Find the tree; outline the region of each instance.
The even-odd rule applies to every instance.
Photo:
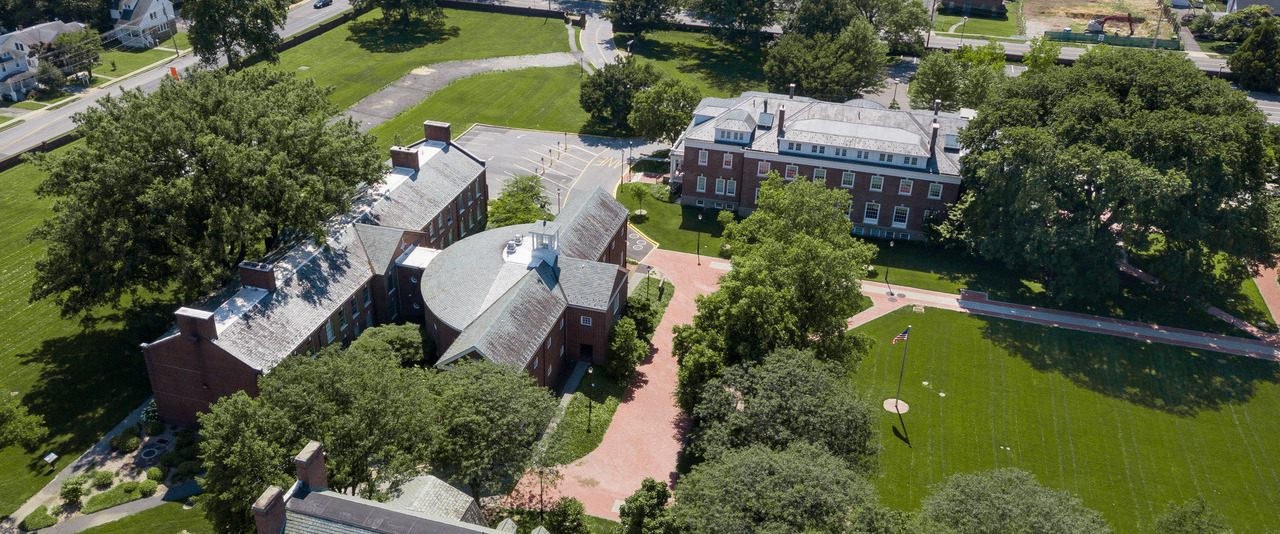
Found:
[[[84,479],[79,477],[72,477],[61,482],[59,489],[59,496],[67,506],[76,506],[80,504],[80,499],[85,495]]]
[[[609,337],[609,358],[606,364],[605,373],[613,378],[627,380],[633,375],[638,365],[648,357],[650,351],[648,342],[640,336],[635,323],[630,317],[623,317],[614,325]]]
[[[323,223],[333,214],[347,211],[357,185],[381,182],[383,165],[374,136],[360,133],[352,120],[329,121],[334,111],[326,96],[332,90],[283,72],[259,69],[235,74],[191,71],[184,82],[167,82],[151,93],[136,91],[100,99],[97,107],[75,115],[75,121],[85,136],[83,142],[67,150],[31,157],[48,176],[36,190],[42,198],[55,198],[53,213],[31,236],[49,243],[45,256],[38,261],[31,299],[53,298],[67,317],[147,292],[161,294],[172,290],[179,300],[191,299],[223,284],[244,258],[272,250],[286,231],[323,240]]]
[[[1061,300],[1094,300],[1119,291],[1119,263],[1125,253],[1120,244],[1142,254],[1150,272],[1177,294],[1207,298],[1220,288],[1235,287],[1262,265],[1272,265],[1280,248],[1280,206],[1267,185],[1275,168],[1274,133],[1253,105],[1224,81],[1208,79],[1186,58],[1146,51],[1100,47],[1084,54],[1074,66],[1011,79],[1001,94],[961,134],[961,144],[968,150],[962,171],[968,192],[940,226],[943,233],[960,239],[980,255],[1040,276],[1047,289]]]
[[[420,326],[406,323],[397,325],[382,325],[364,330],[348,348],[348,352],[368,354],[377,357],[388,358],[402,365],[423,363],[434,355],[434,348],[430,339],[424,336]]]
[[[1161,516],[1157,518],[1153,530],[1155,534],[1231,534],[1231,530],[1226,526],[1224,518],[1215,510],[1204,501],[1203,496],[1180,504],[1170,503],[1167,509]]]
[[[1222,41],[1241,42],[1247,39],[1257,26],[1273,16],[1268,6],[1262,5],[1253,5],[1226,15],[1214,22],[1212,26],[1213,39]]]
[[[882,86],[882,73],[887,60],[887,46],[880,42],[874,28],[864,20],[855,20],[836,35],[820,33],[811,37],[800,34],[786,34],[770,51],[764,69],[770,90],[781,93],[786,91],[789,84],[796,83],[799,94],[827,101],[845,101]]]
[[[1269,17],[1256,26],[1251,34],[1237,50],[1230,56],[1228,63],[1233,73],[1238,75],[1238,82],[1241,87],[1248,90],[1271,92],[1280,91],[1280,26],[1274,17]]]
[[[936,51],[928,54],[922,59],[908,87],[908,95],[912,109],[933,109],[935,101],[941,100],[941,110],[954,111],[959,109],[963,70],[953,54],[942,51]]]
[[[900,55],[921,55],[924,51],[924,36],[930,30],[931,24],[930,16],[923,3],[912,0],[885,0],[892,8],[886,22],[882,25],[876,25],[883,33],[891,54]]]
[[[198,498],[207,518],[219,534],[250,532],[255,530],[251,506],[270,484],[287,489],[294,480],[293,458],[305,443],[288,416],[241,391],[210,405],[209,412],[198,414],[204,439],[199,446],[202,464],[207,471],[201,483],[204,493]]]
[[[49,91],[57,92],[68,83],[67,76],[51,61],[39,62],[36,80]]]
[[[661,319],[658,308],[651,296],[638,292],[634,292],[628,297],[624,316],[633,320],[639,336],[646,339],[650,339]]]
[[[621,529],[621,534],[663,534],[665,528],[667,507],[671,497],[671,493],[666,483],[658,481],[652,478],[644,478],[641,487],[624,501],[619,510]]]
[[[779,533],[794,532],[841,533],[852,511],[873,506],[876,499],[874,487],[821,447],[801,442],[781,451],[774,451],[760,445],[734,451],[694,467],[676,488],[675,504],[669,511],[674,522],[690,534],[709,534],[753,532]]]
[[[694,111],[701,99],[700,91],[694,86],[675,78],[663,78],[654,85],[637,93],[628,120],[636,134],[649,140],[673,143],[677,140],[692,120]]]
[[[575,498],[566,496],[559,499],[551,510],[547,512],[544,526],[553,534],[591,534],[592,530],[588,527],[583,503]]]
[[[986,45],[975,47],[968,45],[962,47],[954,54],[962,69],[961,84],[958,99],[961,106],[976,109],[988,100],[1003,84],[1006,78],[1005,71],[1005,51],[1003,46],[993,41]]]
[[[763,445],[774,450],[782,450],[794,443],[805,442],[821,445],[856,471],[865,473],[871,471],[879,445],[871,408],[851,390],[837,368],[816,359],[811,352],[792,349],[779,349],[770,354],[760,365],[736,366],[726,370],[721,378],[706,383],[699,403],[692,413],[696,424],[690,447],[694,453],[709,459],[715,459],[729,452],[754,445]]]
[[[57,61],[64,72],[74,73],[84,69],[87,73],[91,81],[93,77],[92,68],[101,63],[102,42],[98,33],[91,29],[75,32],[69,32],[57,35],[53,42],[57,52]]]
[[[526,224],[541,220],[553,220],[554,216],[546,210],[549,200],[545,193],[541,179],[536,175],[519,175],[513,177],[505,183],[499,197],[490,202],[488,216],[488,228],[495,228],[517,224]]]
[[[44,421],[43,416],[30,414],[25,406],[21,405],[16,397],[8,396],[0,400],[0,450],[15,445],[20,445],[24,447],[33,447],[40,443],[47,435],[48,431],[43,425]]]
[[[443,21],[446,16],[442,8],[438,6],[436,0],[356,0],[351,3],[358,10],[368,10],[376,7],[382,9],[385,19],[395,15],[399,24],[408,24],[413,17],[425,16],[426,24],[437,24]]]
[[[590,114],[593,120],[610,119],[614,126],[622,125],[629,117],[632,112],[634,98],[644,90],[658,82],[662,75],[648,63],[640,63],[632,56],[622,56],[616,61],[608,64],[584,78],[581,85],[580,106]]]
[[[257,56],[272,62],[277,60],[276,46],[282,41],[275,29],[282,28],[288,15],[289,0],[188,0],[183,4],[181,12],[182,18],[189,22],[188,38],[194,51],[205,64],[217,64],[219,54],[223,55],[232,70],[240,70],[244,56]]]
[[[732,254],[745,254],[755,245],[770,241],[788,242],[803,235],[812,236],[839,249],[858,249],[863,253],[871,253],[872,247],[851,237],[852,223],[847,216],[847,209],[852,201],[846,190],[830,188],[803,178],[785,181],[775,172],[771,172],[761,186],[756,209],[748,218],[726,224],[723,236]]]
[[[606,8],[603,17],[611,21],[616,31],[631,32],[636,40],[640,40],[645,32],[652,31],[662,28],[666,23],[666,18],[676,11],[678,4],[675,0],[612,0],[606,3]]]
[[[481,495],[497,493],[503,483],[516,479],[523,472],[534,452],[533,444],[546,428],[555,410],[556,402],[547,389],[539,386],[536,379],[519,369],[501,366],[483,360],[453,364],[453,369],[436,376],[429,384],[437,411],[436,425],[438,436],[431,448],[428,463],[441,472],[449,481],[467,485],[477,501]]]
[[[778,12],[772,0],[691,0],[687,8],[694,17],[708,22],[713,32],[723,40],[738,41],[747,40],[752,48],[758,48],[761,40],[761,29],[778,22]]]
[[[1190,22],[1187,27],[1195,36],[1202,37],[1212,38],[1212,34],[1215,21],[1212,13],[1207,11],[1194,17]]]
[[[924,531],[941,534],[1109,534],[1113,532],[1098,512],[1084,507],[1079,499],[1067,492],[1054,490],[1041,485],[1031,474],[1016,468],[1004,468],[979,473],[953,475],[941,484],[934,486],[922,503],[920,515]]]
[[[325,443],[329,484],[331,488],[373,498],[394,490],[419,472],[419,466],[426,463],[427,453],[434,438],[435,414],[427,387],[427,372],[417,368],[401,368],[400,360],[331,346],[313,357],[298,355],[287,358],[259,381],[262,402],[288,416],[300,435]]]
[[[807,37],[813,37],[819,34],[836,35],[845,29],[854,19],[857,15],[852,4],[849,0],[800,0],[784,24],[783,30],[785,35],[799,35]]]
[[[1041,37],[1037,37],[1030,40],[1029,45],[1029,51],[1024,55],[1023,62],[1027,67],[1029,72],[1040,72],[1052,69],[1058,65],[1058,59],[1062,46]]]
[[[643,211],[642,207],[644,198],[650,195],[647,188],[641,187],[630,187],[625,190],[625,194],[631,197],[637,203],[638,207],[637,212]]]

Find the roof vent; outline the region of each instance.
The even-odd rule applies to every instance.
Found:
[[[519,234],[518,234],[513,238],[513,242],[517,245],[518,245],[522,244],[523,240],[523,236]]]
[[[506,251],[508,254],[512,254],[515,252],[516,248],[516,243],[513,241],[508,241],[506,244]]]

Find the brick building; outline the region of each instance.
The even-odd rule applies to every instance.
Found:
[[[744,216],[754,210],[760,184],[772,170],[789,180],[801,176],[825,182],[828,187],[846,189],[853,198],[849,209],[854,235],[911,240],[922,240],[926,219],[958,199],[960,190],[958,133],[968,121],[955,113],[889,110],[869,100],[834,103],[776,94],[749,92],[732,99],[704,98],[695,110],[693,121],[672,148],[672,182],[681,186],[681,204],[705,208],[734,210]]]
[[[217,399],[242,390],[257,395],[257,379],[290,354],[313,353],[329,345],[349,342],[370,326],[408,320],[421,322],[423,302],[417,285],[408,282],[432,255],[485,227],[488,195],[484,162],[452,143],[449,124],[426,122],[424,140],[412,146],[391,148],[392,169],[382,182],[363,191],[350,212],[333,218],[326,225],[327,238],[323,246],[310,239],[283,248],[258,262],[243,262],[239,267],[240,280],[217,293],[176,311],[176,326],[159,339],[142,347],[159,414],[167,422],[189,425]]]

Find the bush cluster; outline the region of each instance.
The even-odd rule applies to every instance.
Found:
[[[159,435],[164,433],[165,429],[165,423],[158,421],[153,421],[146,424],[146,431],[148,435],[154,436]]]
[[[628,298],[626,310],[623,315],[633,320],[638,335],[646,339],[651,339],[660,319],[659,311],[655,303],[642,293],[635,293]]]
[[[49,527],[57,523],[57,518],[49,514],[47,506],[41,505],[24,518],[19,525],[20,529],[26,531],[33,531]]]
[[[204,469],[200,461],[196,460],[187,460],[178,465],[176,471],[179,476],[190,476],[203,473]]]
[[[91,479],[93,483],[93,486],[101,488],[109,487],[114,481],[115,473],[109,471],[99,470],[91,471]]]
[[[119,489],[126,493],[133,493],[137,491],[139,486],[139,483],[135,481],[127,481],[120,484]]]
[[[138,427],[129,427],[113,438],[109,441],[111,449],[123,453],[128,453],[138,449],[141,443],[140,433]]]
[[[64,480],[60,486],[59,497],[68,505],[78,505],[85,492],[83,485],[86,478],[82,475]]]
[[[165,469],[159,466],[154,466],[146,470],[147,479],[153,481],[162,481],[165,477]]]
[[[149,479],[138,483],[137,491],[144,497],[149,497],[155,494],[158,488],[158,482],[155,480]]]
[[[635,321],[629,317],[623,317],[614,326],[609,338],[609,357],[605,364],[603,371],[608,376],[616,379],[629,380],[634,373],[637,367],[649,354],[649,343],[638,333]]]

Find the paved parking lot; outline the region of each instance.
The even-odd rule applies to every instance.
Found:
[[[552,213],[556,213],[571,199],[601,187],[612,194],[627,167],[626,161],[635,161],[653,152],[668,147],[658,144],[648,144],[639,139],[619,139],[550,132],[543,132],[477,125],[455,140],[458,145],[487,162],[487,184],[492,196],[496,197],[511,176],[533,174],[541,177],[548,196],[553,202]],[[652,243],[630,229],[628,258],[641,259],[652,249]]]

